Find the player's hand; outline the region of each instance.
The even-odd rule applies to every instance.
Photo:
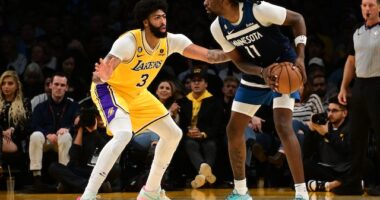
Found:
[[[103,82],[106,82],[111,77],[113,70],[113,66],[115,66],[117,61],[116,62],[116,58],[112,57],[110,59],[106,60],[101,58],[99,59],[99,63],[95,63],[95,72],[94,72],[96,76],[100,78]]]
[[[301,72],[302,78],[303,83],[306,83],[307,79],[306,69],[305,68],[304,60],[305,59],[301,58],[298,57],[295,61],[295,66],[299,68],[300,72]]]
[[[274,63],[269,66],[263,69],[263,73],[262,73],[264,81],[265,81],[266,85],[270,86],[271,89],[275,91],[278,91],[278,84],[279,86],[278,79],[278,75],[272,75],[271,72],[274,67],[278,65],[278,63]]]

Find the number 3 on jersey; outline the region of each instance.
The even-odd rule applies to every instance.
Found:
[[[140,87],[141,87],[145,85],[148,78],[149,78],[149,74],[143,74],[141,77],[141,78],[140,82],[135,86]]]

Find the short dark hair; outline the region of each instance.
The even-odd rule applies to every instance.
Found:
[[[79,126],[84,128],[85,127],[92,127],[94,126],[96,122],[96,118],[98,114],[98,111],[94,108],[85,108],[80,111],[79,122]]]
[[[167,13],[168,5],[166,1],[167,0],[141,0],[135,5],[134,10],[135,17],[137,21],[137,22],[141,29],[144,29],[143,20],[147,19],[151,13],[160,9]]]
[[[66,78],[67,82],[67,85],[70,85],[69,80],[69,79],[65,73],[63,72],[59,72],[61,71],[57,72],[56,72],[52,74],[51,79],[52,79],[51,82],[53,82],[55,77],[62,77]]]
[[[330,97],[328,101],[329,105],[331,103],[339,105],[340,108],[343,109],[347,109],[347,105],[344,105],[340,103],[337,95],[333,95],[335,96]]]

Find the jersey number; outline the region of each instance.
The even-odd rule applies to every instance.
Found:
[[[141,87],[145,85],[148,78],[149,78],[149,74],[143,74],[141,77],[141,81],[135,86],[140,87]]]
[[[253,45],[248,46],[250,47],[244,46],[249,55],[253,58],[257,57],[261,57],[261,55],[254,45],[252,44]]]

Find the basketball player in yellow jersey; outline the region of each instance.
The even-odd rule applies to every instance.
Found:
[[[166,33],[166,17],[167,3],[162,0],[140,0],[135,7],[136,18],[141,25],[141,29],[129,31],[118,38],[109,53],[104,60],[100,59],[95,65],[91,90],[92,97],[100,112],[103,120],[112,133],[113,137],[104,147],[93,170],[89,182],[80,200],[95,200],[97,192],[119,155],[131,139],[133,133],[137,134],[143,129],[148,128],[160,136],[151,168],[146,184],[141,190],[137,198],[139,200],[162,199],[168,199],[160,186],[162,177],[182,136],[181,130],[175,123],[164,106],[146,89],[162,67],[167,57],[173,53],[179,53],[186,57],[211,63],[224,62],[229,60],[221,50],[211,50],[195,45],[185,35]]]

